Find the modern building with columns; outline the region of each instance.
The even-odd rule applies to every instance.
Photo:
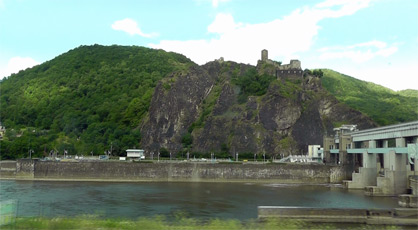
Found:
[[[418,156],[417,152],[418,146],[418,121],[405,123],[364,130],[347,130],[348,125],[344,128],[337,130],[338,144],[335,137],[331,138],[327,137],[324,138],[324,154],[328,162],[337,163],[353,167],[352,181],[344,181],[344,186],[351,189],[365,189],[367,195],[395,195],[405,193],[409,187],[409,177],[413,175],[418,175]]]

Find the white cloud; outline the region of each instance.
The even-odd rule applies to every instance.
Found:
[[[344,59],[344,58],[352,60],[353,62],[360,63],[368,61],[374,58],[379,56],[384,57],[388,57],[397,52],[398,48],[394,45],[388,47],[387,43],[380,41],[375,40],[370,42],[360,43],[345,47],[326,47],[319,50],[321,53],[319,57],[321,60],[340,59]]]
[[[216,15],[214,22],[208,26],[208,32],[213,33],[223,34],[233,31],[243,25],[241,24],[242,23],[238,24],[235,23],[233,18],[232,15],[224,13],[220,13]]]
[[[396,91],[400,90],[409,89],[413,89],[418,90],[418,78],[415,76],[418,76],[418,67],[415,60],[410,61],[397,63],[388,64],[384,64],[380,63],[376,65],[360,65],[354,66],[346,65],[342,66],[340,65],[333,68],[339,72],[346,74],[355,78],[375,83],[391,89]]]
[[[122,20],[116,21],[111,25],[112,29],[125,32],[131,35],[138,35],[143,37],[150,38],[156,36],[156,34],[151,34],[143,33],[139,27],[138,26],[137,22],[131,19],[127,18]]]
[[[224,2],[230,1],[228,0],[212,0],[212,5],[215,9],[216,8],[219,6],[219,3]]]
[[[312,7],[306,7],[293,11],[290,15],[269,22],[256,24],[247,24],[240,22],[235,22],[231,14],[223,13],[219,13],[208,27],[208,32],[216,35],[216,38],[184,41],[177,41],[163,40],[158,44],[148,44],[154,48],[159,48],[184,54],[199,64],[213,60],[222,56],[227,60],[232,60],[245,63],[250,63],[255,64],[259,58],[261,49],[269,49],[269,58],[274,59],[279,58],[287,63],[290,59],[298,57],[299,53],[310,50],[319,29],[318,22],[326,18],[331,18],[340,17],[353,14],[359,10],[368,6],[371,0],[347,0],[342,2],[329,0]]]
[[[14,73],[18,73],[20,70],[24,70],[28,68],[30,68],[36,65],[40,64],[40,63],[29,57],[12,57],[8,62],[7,66],[0,69],[0,78],[3,78],[9,76]]]

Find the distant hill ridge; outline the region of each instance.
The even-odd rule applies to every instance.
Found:
[[[340,101],[361,112],[369,116],[380,125],[387,125],[399,123],[416,120],[418,119],[418,90],[409,89],[396,92],[392,90],[376,84],[359,80],[332,70],[327,69],[323,70],[324,76],[322,79],[322,86]]]
[[[166,154],[171,151],[178,156],[188,151],[200,156],[214,152],[219,156],[227,156],[235,152],[250,156],[264,152],[269,155],[286,154],[303,151],[307,144],[322,144],[322,134],[343,123],[359,123],[360,127],[370,127],[409,121],[417,119],[417,90],[408,90],[397,93],[386,88],[349,77],[330,70],[323,70],[324,76],[320,79],[309,74],[300,79],[289,79],[279,80],[254,66],[235,63],[215,61],[199,66],[183,55],[165,51],[133,46],[108,46],[95,45],[79,47],[35,67],[12,75],[1,82],[1,121],[7,130],[1,145],[1,158],[6,159],[26,156],[29,150],[33,148],[35,156],[47,155],[52,149],[61,153],[65,150],[74,154],[101,154],[112,147],[113,154],[123,154],[126,148],[140,147],[150,151],[160,151]]]

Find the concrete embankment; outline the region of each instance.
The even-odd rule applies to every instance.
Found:
[[[241,164],[229,163],[173,162],[160,163],[114,162],[97,161],[91,162],[64,162],[42,161],[27,159],[21,159],[16,162],[14,175],[1,173],[1,178],[10,178],[32,180],[71,180],[94,181],[179,181],[202,182],[265,182],[288,183],[311,183],[315,184],[324,183],[338,183],[345,179],[347,172],[343,167],[322,165],[298,164],[281,164],[275,163],[257,164],[245,163]]]
[[[418,209],[403,208],[387,209],[360,209],[338,208],[325,208],[303,207],[292,207],[270,206],[258,206],[258,219],[277,218],[301,220],[310,222],[331,223],[340,223],[363,224],[386,225],[399,225],[418,226]]]

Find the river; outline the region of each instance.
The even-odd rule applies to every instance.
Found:
[[[95,215],[106,217],[135,219],[139,217],[148,217],[158,215],[172,216],[180,212],[189,217],[200,218],[231,218],[243,220],[257,218],[257,207],[262,205],[348,208],[392,208],[397,207],[397,198],[389,197],[368,197],[363,195],[364,191],[348,191],[337,185],[308,185],[274,184],[228,183],[182,183],[178,182],[138,183],[74,182],[28,181],[0,180],[0,201],[11,200],[17,200],[17,216],[45,216],[49,217],[62,216]]]

